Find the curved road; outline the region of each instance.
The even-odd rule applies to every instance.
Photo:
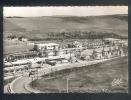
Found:
[[[14,83],[12,87],[13,91],[16,93],[31,93],[25,89],[24,86],[26,84],[30,82],[31,82],[31,78],[29,77],[25,77],[25,76],[20,78],[15,82]]]

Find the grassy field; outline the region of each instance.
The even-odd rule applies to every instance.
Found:
[[[3,45],[4,50],[4,54],[9,54],[19,52],[25,52],[30,50],[33,49],[33,45],[29,45],[25,42],[18,41],[8,40],[4,40],[4,47]]]
[[[9,35],[10,34],[17,35],[15,36],[20,36],[22,35],[27,37],[31,39],[36,38],[34,39],[40,38],[44,38],[48,37],[47,34],[47,33],[52,32],[70,32],[77,31],[90,32],[94,31],[96,32],[113,33],[111,32],[118,34],[118,35],[127,36],[128,34],[128,15],[109,15],[105,16],[90,16],[82,17],[68,16],[64,17],[56,16],[46,16],[40,17],[16,18],[4,18],[4,35],[5,37]]]
[[[91,93],[102,92],[127,92],[128,90],[128,58],[126,57],[122,57],[124,58],[117,58],[117,59],[101,63],[102,64],[93,65],[80,68],[69,69],[58,72],[52,73],[49,77],[49,75],[44,76],[42,79],[40,79],[33,81],[33,88],[37,89],[41,91],[49,93],[62,92],[66,92],[67,86],[67,80],[65,79],[69,78],[69,82],[68,80],[69,86],[69,92],[87,92]]]

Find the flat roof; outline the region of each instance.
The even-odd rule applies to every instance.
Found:
[[[94,49],[88,49],[86,50],[85,50],[80,54],[85,55],[92,55]]]
[[[116,40],[120,40],[122,39],[112,38],[106,38],[103,40],[111,40],[109,41]]]
[[[103,48],[98,48],[94,49],[95,51],[96,52],[102,52]]]
[[[43,46],[47,46],[56,45],[60,45],[56,43],[37,43],[34,45]]]
[[[55,60],[61,60],[66,58],[53,58],[51,59],[44,59],[46,60],[50,60],[48,61]]]

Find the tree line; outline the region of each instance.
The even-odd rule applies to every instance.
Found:
[[[72,39],[98,39],[111,38],[126,39],[128,38],[126,36],[122,36],[112,32],[113,33],[109,32],[111,33],[103,32],[89,31],[90,32],[84,31],[86,32],[82,31],[73,31],[71,32],[54,32],[42,33],[48,35],[45,37],[41,36],[40,38],[36,37],[38,38],[32,37],[28,39],[31,41],[35,41],[50,40],[57,40]],[[20,36],[18,37],[14,35],[9,35],[8,38],[12,39],[16,38],[21,39],[22,37],[26,37],[24,36]]]

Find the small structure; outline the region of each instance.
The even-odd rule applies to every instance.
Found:
[[[84,57],[85,60],[91,60],[92,58],[93,53],[93,49],[88,49],[86,50],[85,50],[81,53],[81,57]]]
[[[103,47],[102,54],[103,57],[105,58],[109,58],[109,47]]]
[[[78,48],[82,48],[82,43],[78,42],[79,41],[74,41],[73,43],[74,47]]]
[[[26,38],[22,38],[22,40],[20,41],[26,42],[29,40]]]
[[[105,44],[118,45],[120,44],[122,40],[121,39],[111,38],[106,38],[102,40],[106,43]]]
[[[127,46],[128,46],[128,40],[122,40],[121,43],[122,45]]]
[[[27,42],[28,40],[29,39],[23,36],[22,36],[17,39],[20,41]]]
[[[55,66],[53,65],[64,63],[68,63],[67,59],[63,58],[57,58],[53,59],[45,59],[45,62],[50,65]]]
[[[93,54],[94,59],[103,59],[102,52],[102,48],[96,48],[98,49],[94,49]]]
[[[122,48],[119,49],[119,54],[120,56],[124,56],[124,52]]]
[[[84,43],[84,45],[88,46],[87,47],[93,48],[96,47],[94,48],[98,47],[102,47],[104,44],[103,40],[99,39],[94,39],[96,40],[90,40]]]

